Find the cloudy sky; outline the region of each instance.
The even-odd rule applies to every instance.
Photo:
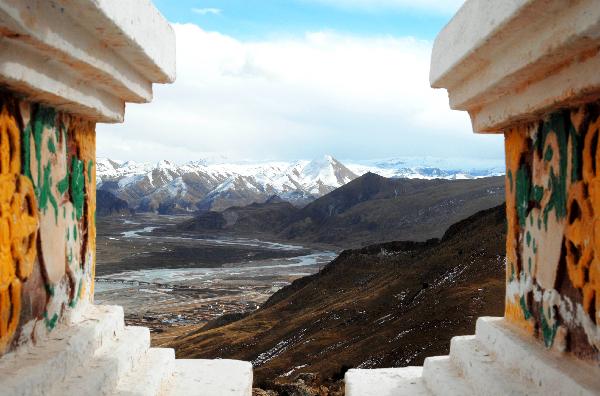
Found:
[[[177,81],[174,85],[156,86],[152,104],[127,105],[125,124],[98,126],[98,155],[122,160],[153,161],[164,159],[180,162],[199,159],[224,157],[234,160],[285,160],[310,159],[329,154],[341,159],[361,160],[405,156],[503,158],[502,137],[472,134],[467,114],[449,110],[446,91],[429,89],[428,77],[431,48],[435,36],[461,5],[461,0],[154,0],[155,4],[172,23],[177,37]]]

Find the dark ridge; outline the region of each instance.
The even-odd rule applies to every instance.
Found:
[[[117,197],[112,193],[108,191],[100,189],[96,191],[96,214],[99,216],[128,215],[133,214],[133,210],[129,208],[127,202]]]

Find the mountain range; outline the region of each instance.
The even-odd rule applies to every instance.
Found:
[[[368,172],[386,177],[420,179],[471,179],[504,174],[503,161],[489,160],[422,158],[408,157],[383,160],[342,162],[329,155],[320,158],[312,161],[241,163],[195,161],[180,165],[167,161],[161,161],[155,164],[147,163],[126,162],[103,158],[97,159],[97,189],[110,192],[127,203],[131,208],[141,212],[151,211],[167,214],[201,211],[221,211],[230,207],[264,202],[275,195],[299,208]]]
[[[283,240],[314,244],[324,244],[347,248],[393,240],[407,240],[420,241],[440,237],[450,225],[477,212],[500,204],[504,199],[504,177],[493,177],[464,180],[386,178],[369,172],[300,208],[275,196],[263,203],[256,203],[241,207],[231,207],[221,211],[200,212],[192,219],[180,223],[177,227],[183,232],[194,232],[209,235],[228,233],[236,235],[251,235],[268,240]]]

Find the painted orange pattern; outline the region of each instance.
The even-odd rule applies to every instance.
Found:
[[[520,271],[517,251],[519,231],[519,226],[517,216],[515,193],[509,193],[515,191],[515,176],[523,157],[528,149],[525,129],[521,128],[516,128],[506,132],[505,137],[506,161],[507,173],[505,190],[508,192],[506,197],[507,235],[507,258],[508,262],[507,269],[507,277],[518,275]]]
[[[593,211],[591,203],[586,194],[586,186],[584,182],[580,181],[573,184],[570,189],[568,202],[567,206],[570,214],[565,234],[566,262],[569,277],[573,286],[577,288],[583,288],[586,282],[586,273],[588,272],[594,256],[592,240]]]
[[[600,355],[600,215],[600,103],[591,103],[574,109],[554,112],[538,122],[520,125],[505,132],[507,213],[508,230],[507,241],[507,290],[505,314],[507,319],[543,341],[547,347],[570,352],[582,358],[597,360]]]
[[[4,106],[0,112],[0,353],[4,352],[15,334],[19,321],[21,305],[21,282],[27,279],[31,273],[36,256],[36,247],[38,226],[37,207],[31,181],[21,174],[21,160],[20,131],[15,119]]]
[[[66,114],[61,114],[50,108],[18,100],[9,93],[0,91],[0,356],[11,349],[15,339],[31,339],[33,332],[52,331],[67,310],[74,309],[82,299],[92,300],[95,256],[95,125]],[[65,276],[49,279],[48,265],[69,268]],[[31,301],[41,299],[45,302],[45,312],[32,313]],[[44,240],[63,241],[62,245],[45,245],[49,251],[40,248]],[[38,281],[30,281],[35,271]],[[52,254],[52,261],[44,254]],[[42,223],[43,218],[46,225],[45,232]],[[74,260],[73,251],[79,255]]]
[[[71,127],[73,130],[77,148],[77,153],[80,159],[84,162],[86,170],[84,173],[85,180],[86,202],[85,232],[87,233],[87,251],[91,256],[91,279],[93,280],[95,276],[96,233],[95,217],[96,209],[96,163],[95,159],[96,153],[96,139],[95,124],[79,119],[71,123]],[[93,298],[94,292],[94,281],[89,284],[90,289],[89,292],[91,298]],[[81,299],[87,292],[84,285],[80,292]]]
[[[590,124],[587,131],[583,153],[583,180],[588,185],[589,202],[591,207],[597,209],[598,215],[591,213],[587,220],[585,228],[589,235],[590,233],[589,250],[595,253],[590,260],[586,267],[582,269],[584,280],[580,285],[583,292],[583,307],[586,312],[595,312],[595,321],[596,325],[600,326],[600,139],[600,116]]]

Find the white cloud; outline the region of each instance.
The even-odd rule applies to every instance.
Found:
[[[381,10],[400,9],[404,10],[408,9],[425,11],[450,15],[454,14],[464,2],[464,0],[303,0],[308,2],[319,3],[345,9],[357,9],[371,11]]]
[[[215,8],[192,8],[192,12],[202,15],[210,15],[208,14],[216,15],[220,15],[222,11],[221,9]]]
[[[154,103],[141,105],[127,105],[125,125],[99,125],[98,155],[122,159],[147,160],[169,159],[179,161],[197,159],[201,152],[219,152],[235,159],[287,159],[310,158],[329,153],[342,158],[365,159],[400,155],[475,156],[502,157],[502,142],[493,136],[473,136],[467,114],[449,110],[445,91],[429,89],[428,77],[431,43],[410,38],[363,38],[327,32],[308,33],[304,37],[243,42],[219,33],[207,32],[192,24],[176,25],[178,74],[176,84],[169,86],[156,86]]]

